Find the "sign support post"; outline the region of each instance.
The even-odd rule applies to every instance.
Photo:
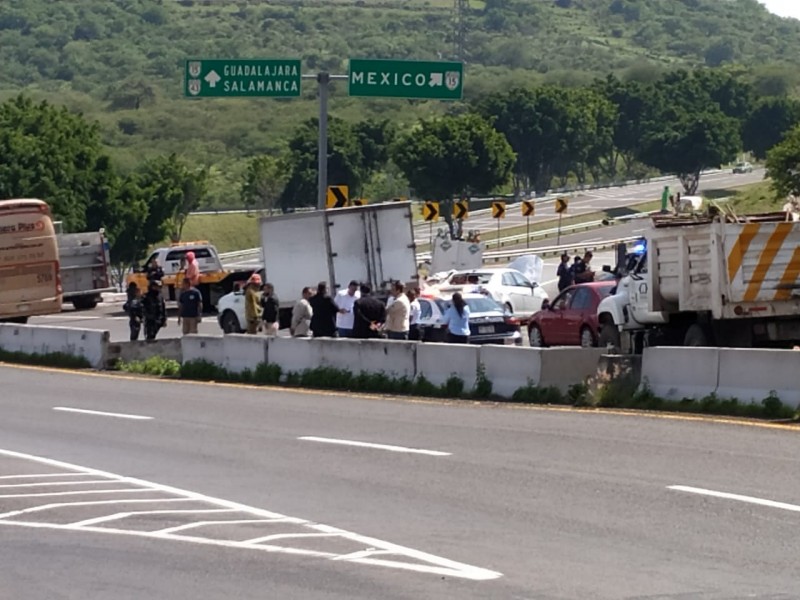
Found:
[[[562,222],[563,212],[560,212],[559,215],[558,227],[557,242],[557,246],[561,245],[560,244],[561,232]]]
[[[327,175],[328,121],[328,98],[330,75],[324,71],[317,74],[319,103],[318,140],[318,199],[317,208],[321,210],[325,209],[326,203]]]

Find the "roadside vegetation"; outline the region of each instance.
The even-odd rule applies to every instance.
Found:
[[[0,349],[0,362],[2,362],[69,369],[88,369],[92,368],[91,363],[83,357],[61,352],[45,353],[44,354],[19,352],[11,351]]]
[[[150,359],[141,363],[120,364],[120,369],[127,372],[190,380],[290,387],[392,395],[402,395],[459,400],[477,400],[585,408],[610,408],[715,415],[770,420],[797,421],[800,417],[798,409],[784,405],[773,391],[759,403],[744,403],[734,398],[721,398],[714,394],[698,399],[667,400],[655,396],[646,385],[628,376],[623,376],[571,386],[566,393],[554,387],[529,384],[516,390],[510,400],[493,394],[493,386],[482,368],[478,371],[473,388],[469,388],[461,377],[452,376],[441,385],[435,385],[422,376],[415,378],[397,378],[381,373],[359,373],[328,367],[319,367],[298,372],[283,372],[278,365],[261,363],[256,369],[235,373],[206,360],[189,361],[182,365],[170,360],[168,370],[162,361]]]

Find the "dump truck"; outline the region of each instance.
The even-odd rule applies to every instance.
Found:
[[[102,299],[102,293],[117,291],[111,283],[110,271],[109,246],[103,230],[98,231],[75,233],[60,233],[56,235],[60,264],[60,274],[63,291],[63,301],[72,303],[75,309],[86,310],[95,308]]]
[[[800,342],[800,225],[786,212],[739,216],[717,213],[708,215],[665,215],[653,217],[651,228],[617,266],[618,284],[614,293],[599,304],[600,345],[625,353],[638,353],[646,346],[667,345],[740,347],[786,347]]]

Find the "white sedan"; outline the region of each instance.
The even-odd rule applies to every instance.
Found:
[[[480,292],[491,296],[495,301],[504,306],[517,317],[527,319],[542,308],[543,301],[549,299],[547,292],[537,283],[530,280],[516,269],[496,267],[465,271],[458,271],[452,274],[445,283],[439,286],[439,290],[442,294],[451,295],[456,292]]]
[[[246,329],[246,322],[244,304],[244,293],[243,289],[228,293],[220,298],[217,305],[219,324],[224,333],[243,333]]]

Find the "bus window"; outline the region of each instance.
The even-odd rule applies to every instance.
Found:
[[[61,310],[62,292],[60,280],[58,247],[49,207],[40,200],[26,199],[0,201],[0,320],[25,322],[29,316],[57,313]]]

